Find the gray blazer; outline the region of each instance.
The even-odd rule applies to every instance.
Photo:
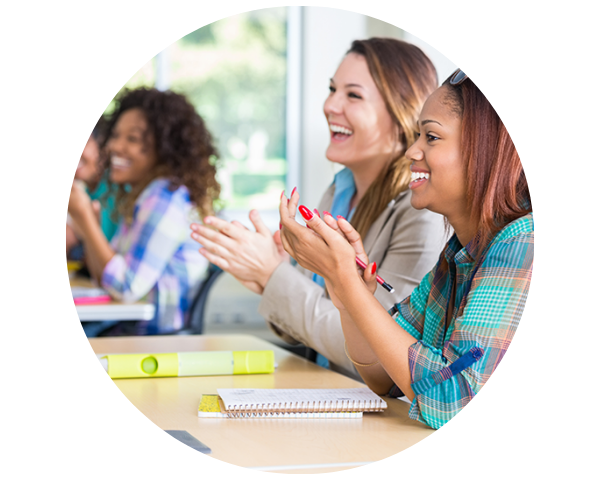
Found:
[[[363,241],[369,260],[377,263],[379,275],[396,290],[391,294],[378,285],[375,296],[386,310],[409,295],[427,273],[435,266],[449,233],[445,231],[443,217],[427,210],[416,210],[410,204],[410,191],[404,191],[390,203],[372,225]],[[317,351],[330,360],[330,368],[355,378],[361,379],[354,366],[345,355],[343,334],[339,312],[327,296],[324,288],[312,281],[313,273],[299,266],[282,262],[273,273],[264,289],[258,310],[267,321],[274,332],[287,342],[293,344],[301,343]],[[319,212],[330,210],[335,188],[333,184],[325,193],[319,206]]]

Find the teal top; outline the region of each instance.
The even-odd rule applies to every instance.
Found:
[[[413,390],[415,394],[409,413],[410,417],[437,429],[458,413],[481,389],[503,357],[518,326],[528,293],[533,265],[534,235],[533,213],[529,213],[505,226],[494,238],[477,262],[473,241],[463,248],[455,234],[449,241],[436,266],[422,281],[412,294],[395,306],[399,312],[396,322],[418,341],[409,348],[408,356]],[[446,311],[454,283],[456,284],[455,301],[447,326]],[[396,396],[398,388],[393,388],[391,394]]]
[[[109,243],[116,232],[118,225],[118,217],[116,222],[111,218],[116,207],[115,202],[115,191],[107,195],[109,187],[108,181],[105,174],[93,192],[86,190],[92,201],[97,200],[101,203],[100,220],[100,226]]]
[[[333,183],[336,184],[331,207],[331,214],[335,219],[339,215],[343,216],[346,220],[350,221],[355,210],[350,208],[351,201],[356,191],[356,188],[353,173],[348,168],[344,168],[335,175]],[[316,274],[313,274],[313,281],[325,288],[325,283],[324,278]]]

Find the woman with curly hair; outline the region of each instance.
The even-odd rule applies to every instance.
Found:
[[[88,267],[93,278],[117,300],[131,303],[143,299],[155,304],[157,313],[151,322],[136,322],[134,330],[126,333],[145,334],[159,334],[172,332],[182,327],[192,299],[205,275],[208,263],[203,257],[197,255],[195,243],[190,239],[190,223],[213,212],[213,204],[220,192],[213,160],[217,154],[212,138],[202,119],[184,96],[171,92],[162,92],[155,89],[140,88],[123,92],[116,100],[114,112],[108,116],[108,135],[102,145],[103,161],[108,164],[110,182],[118,185],[117,203],[122,219],[110,244],[100,228],[89,197],[83,189],[73,184],[67,210],[80,228],[85,248]],[[113,326],[115,322],[84,323],[87,336],[119,334],[124,325]]]

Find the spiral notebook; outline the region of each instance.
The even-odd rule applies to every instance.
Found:
[[[387,408],[386,402],[368,388],[353,388],[349,389],[217,389],[218,395],[203,395],[200,402],[198,413],[198,417],[243,418],[261,417],[272,418],[360,418],[364,412],[380,412]]]

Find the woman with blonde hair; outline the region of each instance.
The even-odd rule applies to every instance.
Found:
[[[418,211],[411,206],[408,191],[410,172],[405,150],[415,139],[418,114],[427,97],[437,86],[437,74],[429,58],[416,46],[390,37],[354,41],[331,80],[323,109],[330,132],[330,142],[325,155],[330,161],[344,166],[324,195],[318,209],[323,215],[340,215],[350,220],[363,237],[366,249],[395,289],[395,293],[377,292],[377,299],[385,304],[402,299],[417,285],[419,280],[434,264],[444,240],[443,217],[427,211]],[[332,369],[360,378],[345,354],[339,313],[327,295],[322,277],[291,264],[281,247],[278,231],[273,236],[253,209],[249,216],[257,232],[246,229],[238,223],[229,223],[211,216],[204,219],[205,226],[193,225],[193,237],[204,246],[199,251],[210,261],[231,274],[256,293],[262,295],[259,310],[277,334],[290,343],[301,343],[319,352],[318,363],[326,365],[328,360]]]
[[[299,193],[281,201],[282,242],[286,250],[304,267],[324,276],[329,294],[339,311],[347,345],[346,352],[368,386],[378,394],[405,395],[412,403],[408,416],[438,429],[456,415],[481,389],[504,356],[519,324],[529,289],[533,263],[534,235],[532,207],[527,181],[516,149],[499,116],[475,84],[459,69],[424,104],[419,123],[420,138],[406,152],[414,176],[410,184],[412,206],[444,215],[454,231],[434,267],[406,299],[393,305],[389,312],[375,298],[377,266],[365,251],[358,232],[346,221],[326,218],[324,222],[302,205],[299,209],[311,231],[294,221]],[[355,264],[356,255],[368,266],[363,272],[358,273]]]

